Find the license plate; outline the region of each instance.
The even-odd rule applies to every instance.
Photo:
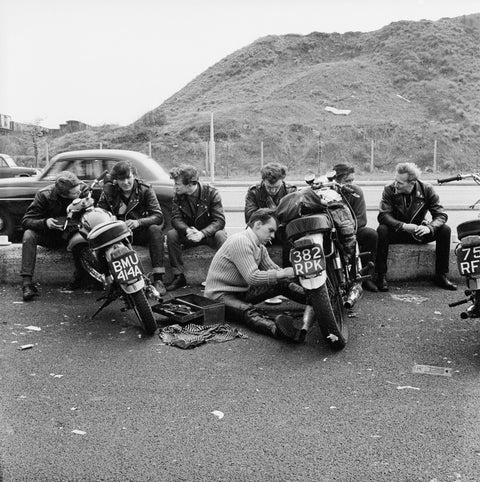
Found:
[[[130,251],[111,261],[110,265],[113,277],[118,282],[123,283],[139,279],[143,274],[141,263],[135,251]]]
[[[319,245],[313,245],[305,247],[293,249],[290,254],[290,260],[296,276],[300,276],[306,278],[310,278],[316,276],[325,269],[325,259],[322,247]]]
[[[480,246],[475,246],[471,247],[462,247],[458,248],[457,253],[457,260],[459,272],[461,276],[467,276],[480,277]]]

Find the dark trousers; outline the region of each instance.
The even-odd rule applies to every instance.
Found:
[[[436,274],[446,274],[449,269],[450,241],[451,231],[450,227],[445,224],[438,228],[435,234],[430,233],[422,237],[421,241],[415,240],[412,235],[403,231],[396,231],[381,223],[377,228],[378,238],[376,265],[375,271],[384,275],[387,271],[387,262],[389,247],[390,244],[425,244],[436,241],[436,255],[435,270]]]
[[[285,268],[291,266],[290,257],[290,251],[292,247],[286,236],[285,230],[285,226],[280,226],[275,234],[275,238],[273,240],[272,245],[281,246],[282,250],[282,263],[281,267]],[[268,251],[268,246],[267,249]]]
[[[378,235],[376,230],[369,227],[365,226],[357,229],[356,235],[359,247],[360,253],[365,252],[370,252],[371,254],[362,257],[362,265],[365,266],[371,261],[371,262],[375,263],[377,252]]]
[[[196,247],[202,245],[207,245],[213,249],[217,249],[224,243],[227,238],[226,232],[222,230],[217,231],[214,235],[205,237],[198,243],[193,242],[187,239],[186,236],[180,233],[176,229],[172,229],[167,232],[167,246],[170,264],[172,269],[172,273],[174,276],[179,275],[184,273],[184,267],[182,255],[182,249],[186,249]]]
[[[22,258],[20,274],[22,276],[33,277],[36,263],[37,251],[37,246],[40,245],[52,249],[65,249],[69,241],[63,238],[63,232],[61,231],[49,230],[45,232],[39,232],[29,229],[24,231],[22,243]]]
[[[243,323],[252,329],[261,333],[272,335],[275,331],[275,323],[271,320],[262,316],[256,309],[254,305],[273,297],[280,295],[285,296],[293,301],[306,305],[309,301],[302,287],[294,283],[287,281],[283,281],[275,285],[261,286],[252,286],[245,292],[232,292],[224,293],[223,298],[225,305],[226,319],[230,318],[238,322]]]
[[[164,252],[164,238],[162,226],[158,225],[151,225],[147,227],[135,229],[133,232],[133,245],[148,246],[152,267],[152,273],[165,273]]]

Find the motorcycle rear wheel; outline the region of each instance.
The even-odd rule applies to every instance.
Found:
[[[135,313],[140,322],[143,329],[147,335],[152,336],[155,332],[157,328],[157,324],[154,317],[152,310],[143,290],[141,290],[135,293],[127,295],[125,295],[129,297]]]
[[[328,275],[325,284],[318,288],[310,291],[310,296],[312,304],[321,333],[326,339],[332,350],[341,350],[346,346],[348,339],[348,331],[346,310],[344,306],[340,287],[337,279],[335,273],[327,268]]]

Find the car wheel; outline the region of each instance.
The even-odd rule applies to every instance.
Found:
[[[9,239],[9,240],[13,240],[14,230],[13,222],[11,217],[6,210],[2,209],[0,209],[0,235],[7,235]]]

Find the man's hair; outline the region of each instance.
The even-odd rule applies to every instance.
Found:
[[[111,170],[110,174],[111,180],[126,179],[132,175],[136,176],[137,174],[136,168],[128,161],[120,161],[115,164]]]
[[[255,222],[259,221],[263,224],[267,223],[270,219],[274,219],[278,227],[279,222],[276,216],[274,211],[268,208],[260,208],[253,213],[250,218],[247,224],[248,227],[252,228]]]
[[[194,185],[198,183],[198,170],[194,166],[185,164],[181,164],[180,166],[173,167],[169,173],[171,179],[175,180],[180,179],[183,184],[186,185],[190,184],[194,184]]]
[[[336,172],[335,179],[338,181],[347,176],[354,173],[355,171],[354,167],[348,164],[342,163],[340,163],[333,166],[333,170]]]
[[[62,171],[56,176],[55,181],[55,187],[60,195],[67,195],[71,189],[81,184],[81,182],[75,174],[69,171]]]
[[[274,184],[279,180],[283,180],[286,176],[286,167],[278,163],[267,163],[261,170],[261,174],[262,180],[267,180],[269,183]]]
[[[407,174],[408,176],[406,180],[410,182],[418,180],[421,174],[421,171],[416,164],[409,162],[404,162],[396,165],[396,172],[401,175],[403,174]]]

